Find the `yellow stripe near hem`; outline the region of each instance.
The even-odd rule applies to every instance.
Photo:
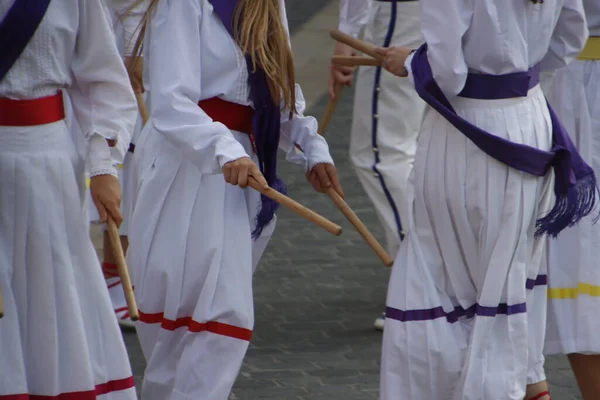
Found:
[[[587,42],[585,47],[577,58],[579,60],[600,60],[600,37],[590,37]]]
[[[584,283],[579,283],[578,287],[574,288],[548,288],[548,298],[553,299],[574,299],[582,295],[586,295],[594,297],[600,297],[600,286],[595,286],[590,284]]]

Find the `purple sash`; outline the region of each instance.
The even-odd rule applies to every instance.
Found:
[[[251,57],[246,54],[246,61],[249,77],[248,82],[250,89],[250,99],[252,100],[255,112],[252,125],[256,141],[257,154],[260,168],[269,185],[280,192],[286,192],[285,184],[277,177],[276,169],[277,165],[277,154],[280,137],[280,125],[281,113],[279,104],[276,104],[272,97],[264,71],[260,66],[253,70]],[[232,37],[234,37],[234,17],[238,0],[210,0],[215,11]],[[279,204],[264,196],[261,196],[261,207],[256,218],[256,226],[252,234],[253,238],[259,237],[263,229],[273,218]]]
[[[19,58],[22,53],[39,26],[45,15],[51,0],[15,0],[15,2],[9,10],[0,25],[0,81],[2,81],[8,72]]]
[[[431,69],[427,56],[427,43],[416,51],[411,65],[416,89],[421,98],[448,120],[454,127],[460,131],[485,153],[510,167],[538,176],[545,176],[551,167],[556,175],[554,191],[556,196],[556,202],[552,210],[536,222],[536,236],[547,234],[555,238],[563,229],[574,225],[593,211],[597,200],[596,177],[591,167],[583,160],[566,131],[549,105],[548,106],[552,123],[553,135],[553,147],[549,152],[522,144],[514,143],[487,132],[475,126],[458,115],[435,81]],[[465,87],[459,96],[480,99],[501,99],[527,96],[527,91],[539,84],[539,67],[537,66],[526,72],[496,76],[469,74]]]

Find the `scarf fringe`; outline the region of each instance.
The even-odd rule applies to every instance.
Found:
[[[545,216],[537,220],[535,236],[537,238],[548,235],[555,239],[562,230],[577,224],[585,217],[592,213],[596,207],[598,196],[598,189],[595,175],[591,173],[582,178],[577,180],[576,184],[568,190],[566,194],[556,195],[556,202],[552,210]],[[593,223],[596,223],[600,217],[600,213],[594,217]]]
[[[278,203],[263,195],[261,195],[261,202],[260,207],[254,222],[255,223],[255,227],[252,233],[252,238],[255,240],[259,238],[263,230],[273,219],[275,214],[279,207]],[[278,178],[276,178],[274,183],[269,186],[283,194],[287,194],[287,186]]]

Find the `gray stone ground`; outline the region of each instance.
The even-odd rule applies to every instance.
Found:
[[[291,196],[343,226],[346,232],[340,237],[334,237],[285,210],[280,211],[276,233],[254,278],[256,319],[255,333],[232,397],[236,400],[270,399],[275,400],[330,400],[377,399],[381,334],[373,330],[372,323],[384,306],[388,270],[383,267],[326,196],[315,194],[306,182],[302,172],[298,167],[281,162],[281,175],[288,183]],[[338,109],[327,136],[342,179],[348,202],[379,238],[381,234],[376,217],[349,164],[347,154],[352,106],[352,92],[347,90]],[[546,365],[555,400],[573,400],[580,399],[573,375],[564,357],[552,357]],[[298,30],[305,21],[329,3],[322,0],[287,0],[291,30]],[[131,332],[124,332],[137,383],[141,383],[145,364],[135,334]],[[321,98],[311,110],[319,118],[327,98]]]

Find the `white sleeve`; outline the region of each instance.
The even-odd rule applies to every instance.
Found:
[[[428,46],[427,55],[435,81],[447,97],[454,97],[462,91],[466,82],[468,71],[462,48],[462,39],[469,27],[473,9],[470,3],[478,0],[420,0],[422,33]]]
[[[79,26],[71,70],[73,77],[73,84],[68,90],[75,116],[83,134],[89,143],[87,156],[90,175],[92,176],[102,173],[114,172],[112,165],[114,161],[122,163],[136,121],[137,111],[135,97],[126,71],[116,46],[115,39],[107,12],[101,0],[79,0]],[[115,147],[109,147],[106,138],[116,141]]]
[[[122,26],[122,40],[124,44],[124,55],[128,56],[132,55],[135,44],[138,38],[141,22],[146,11],[149,5],[149,0],[109,0],[111,6],[115,15],[115,20]]]
[[[356,38],[367,23],[369,16],[369,11],[372,4],[372,0],[340,0],[339,9],[340,9],[339,30]]]
[[[303,165],[306,171],[311,170],[317,163],[323,163],[334,164],[329,152],[328,144],[323,137],[318,134],[318,121],[313,117],[303,115],[306,107],[306,103],[300,86],[296,83],[295,87],[296,93],[296,107],[297,113],[290,118],[289,110],[283,110],[281,114],[280,141],[279,148],[286,152],[287,160],[299,164]],[[280,3],[284,28],[289,32],[285,3],[281,0]],[[296,152],[296,145],[300,146],[304,152]]]
[[[213,121],[198,105],[201,95],[202,62],[218,62],[218,60],[201,60],[202,39],[200,33],[201,7],[196,0],[163,0],[160,5],[153,19],[150,40],[149,62],[151,119],[154,128],[176,147],[180,149],[183,155],[203,173],[221,173],[223,165],[248,155],[243,147],[224,124]]]
[[[554,71],[567,65],[574,60],[584,47],[589,34],[586,21],[582,0],[565,0],[563,7],[558,18],[557,24],[554,30],[548,51],[542,60],[540,65],[542,71]]]

